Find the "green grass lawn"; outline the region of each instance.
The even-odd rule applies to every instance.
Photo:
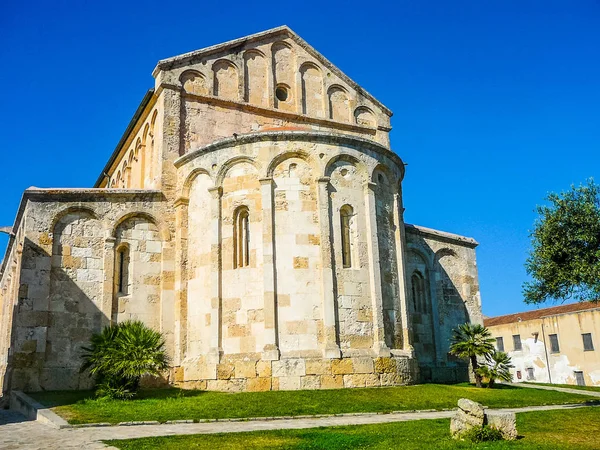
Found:
[[[451,440],[449,433],[449,420],[425,420],[384,424],[307,429],[303,430],[286,430],[207,435],[197,435],[148,438],[105,442],[122,450],[159,449],[163,450],[188,449],[202,450],[261,449],[311,450],[322,449],[332,450],[341,449],[493,449],[509,449],[518,448],[539,450],[574,449],[598,449],[600,442],[600,406],[562,411],[549,411],[517,414],[517,427],[520,437],[517,441],[509,442],[504,441],[473,444]]]
[[[455,408],[459,398],[465,397],[494,408],[585,402],[591,400],[584,395],[564,393],[523,387],[501,386],[495,389],[476,388],[467,384],[455,385],[426,384],[422,385],[381,388],[366,388],[331,390],[277,391],[250,393],[228,393],[171,389],[142,391],[138,398],[130,401],[108,400],[94,400],[91,392],[67,391],[32,393],[31,396],[60,415],[73,424],[104,422],[114,423],[132,421],[200,420],[204,419],[260,417],[369,412],[388,412],[402,410]]]
[[[568,388],[579,390],[586,390],[600,392],[600,386],[582,386],[566,384],[554,384],[546,383],[528,382],[524,382],[524,384],[530,384],[555,387]]]

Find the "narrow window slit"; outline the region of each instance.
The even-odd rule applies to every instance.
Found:
[[[118,249],[117,254],[117,291],[119,295],[128,295],[129,275],[129,248],[125,245]]]
[[[352,206],[346,205],[340,209],[340,212],[342,241],[342,262],[343,268],[352,268],[352,242],[353,212]]]
[[[237,209],[234,215],[234,268],[248,267],[250,264],[250,253],[249,248],[250,244],[249,221],[249,212],[246,206],[242,206]]]

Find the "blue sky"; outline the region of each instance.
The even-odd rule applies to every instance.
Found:
[[[313,2],[279,3],[269,2],[127,2],[37,1],[4,3],[0,8],[0,82],[4,89],[0,101],[0,149],[2,160],[0,226],[12,224],[23,190],[29,187],[91,187],[147,89],[153,87],[152,70],[160,59],[286,24],[393,111],[392,148],[408,163],[404,189],[407,222],[475,237],[480,243],[477,252],[484,315],[495,315],[530,309],[522,303],[521,284],[527,278],[523,266],[529,246],[528,233],[535,217],[534,209],[549,191],[561,191],[590,177],[600,180],[600,0],[473,1]],[[7,238],[1,235],[0,248],[5,248]]]

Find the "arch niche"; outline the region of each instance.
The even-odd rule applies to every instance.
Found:
[[[92,334],[101,330],[106,321],[102,308],[103,286],[104,277],[103,256],[104,242],[102,225],[93,211],[86,208],[69,208],[56,216],[52,229],[53,240],[50,273],[48,320],[45,354],[45,370],[60,369],[62,386],[76,389],[85,387],[87,375],[80,378],[79,370],[82,349],[89,341]]]
[[[211,211],[213,194],[209,190],[215,185],[207,172],[203,171],[193,172],[186,185],[184,195],[189,199],[187,227],[188,231],[187,250],[187,351],[189,355],[195,355],[206,354],[210,349],[210,327],[212,319],[211,314],[211,299],[213,295],[212,286],[213,279],[211,275],[212,265],[212,250],[213,232],[211,220],[207,220],[207,212]]]
[[[115,229],[115,266],[113,290],[112,321],[117,323],[128,320],[140,320],[150,327],[159,330],[160,326],[161,314],[162,256],[164,241],[163,234],[153,218],[143,213],[131,213],[121,219]]]
[[[431,271],[428,258],[416,249],[409,249],[407,263],[409,282],[409,292],[410,298],[409,304],[410,318],[412,325],[412,340],[414,349],[420,364],[428,367],[434,364],[436,360],[436,337],[434,329],[434,303],[432,299]],[[427,369],[424,373],[425,380],[431,376],[431,370]]]
[[[323,108],[324,110],[323,79],[320,68],[312,63],[304,63],[300,68],[300,74],[302,85],[302,113],[316,117],[324,117]]]
[[[268,170],[272,175],[274,190],[274,207],[275,251],[277,299],[278,335],[279,349],[284,356],[298,350],[309,351],[317,351],[321,348],[317,338],[322,314],[322,305],[319,279],[320,247],[320,229],[315,217],[317,210],[317,199],[315,171],[306,155],[298,153],[288,153],[276,158],[275,164]]]

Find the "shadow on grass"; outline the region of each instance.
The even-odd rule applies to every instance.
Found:
[[[528,386],[516,386],[499,383],[497,383],[491,388],[484,384],[482,388],[478,388],[476,389],[481,389],[485,391],[511,390],[520,390]],[[472,388],[476,388],[476,387],[475,383],[461,382],[459,383],[444,383],[444,385],[460,387]]]
[[[45,406],[51,408],[59,406],[71,405],[85,402],[89,400],[97,400],[94,391],[88,390],[83,391],[48,391],[36,392],[29,394],[33,397],[40,403]],[[207,393],[209,391],[193,390],[188,390],[176,388],[168,388],[164,389],[144,389],[140,390],[137,396],[127,402],[134,402],[147,399],[155,399],[159,400],[166,399],[172,399],[192,397],[197,397]]]

